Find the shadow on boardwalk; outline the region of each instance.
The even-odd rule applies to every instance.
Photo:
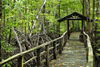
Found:
[[[57,60],[54,60],[50,62],[50,67],[86,67],[86,61],[87,63],[86,58],[86,50],[84,46],[84,43],[80,42],[79,39],[79,34],[81,33],[76,32],[78,33],[72,33],[69,40],[66,44],[66,45],[63,50],[62,54],[57,57]]]

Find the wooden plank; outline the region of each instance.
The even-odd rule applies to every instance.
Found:
[[[50,47],[49,50],[51,50],[55,47]]]
[[[87,66],[85,67],[93,67],[94,62],[92,61],[94,61],[93,56],[93,51],[90,39],[91,38],[87,35],[89,34],[87,34],[84,32],[83,32],[87,39],[86,38],[88,52],[87,54],[88,54]]]
[[[45,60],[47,59],[45,59],[41,61],[41,64],[47,61]]]
[[[37,58],[37,56],[35,56],[33,57],[24,63],[22,64],[24,65],[31,61],[32,60]]]
[[[51,54],[49,57],[49,58],[53,56],[55,54]]]
[[[44,54],[46,51],[44,51],[40,53],[40,55]]]
[[[56,47],[60,45],[58,44],[56,44]]]

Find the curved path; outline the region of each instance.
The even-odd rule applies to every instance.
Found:
[[[50,62],[50,67],[86,67],[86,62],[87,64],[86,57],[86,50],[84,46],[84,43],[80,42],[79,39],[79,34],[81,33],[76,32],[74,33],[72,33],[69,40],[66,44],[66,45],[63,50],[62,54],[57,57],[57,60],[54,60]]]

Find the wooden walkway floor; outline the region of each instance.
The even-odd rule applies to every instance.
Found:
[[[79,34],[81,33],[75,32],[77,33],[72,33],[69,40],[66,44],[66,46],[65,46],[61,55],[57,57],[57,60],[54,60],[50,62],[50,67],[86,67],[86,62],[87,64],[86,57],[86,50],[83,43],[79,41]]]

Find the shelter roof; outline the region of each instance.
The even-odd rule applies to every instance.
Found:
[[[58,20],[56,21],[61,22],[70,18],[74,16],[77,16],[82,19],[86,20],[87,18],[87,17],[76,12],[74,12],[64,17],[58,19]],[[93,22],[93,20],[90,21]],[[89,21],[89,18],[88,19]],[[77,20],[77,19],[76,18],[76,20]]]

